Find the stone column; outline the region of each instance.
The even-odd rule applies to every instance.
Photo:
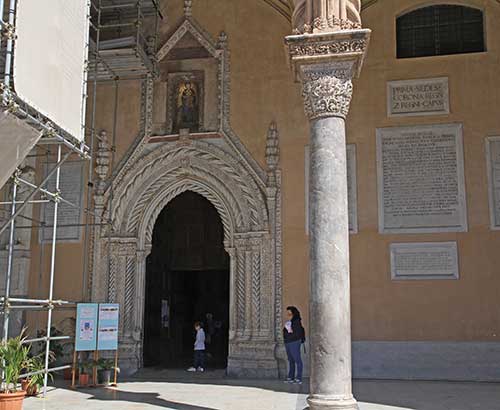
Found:
[[[348,112],[353,90],[352,78],[359,72],[369,39],[370,30],[355,29],[330,33],[305,34],[286,37],[286,42],[291,61],[297,80],[302,82],[305,110],[310,123],[311,134],[310,153],[310,245],[310,326],[309,334],[311,361],[310,395],[308,401],[311,410],[344,409],[359,409],[352,393],[349,252],[345,119]]]

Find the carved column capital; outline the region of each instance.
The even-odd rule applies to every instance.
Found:
[[[345,118],[348,113],[353,91],[352,80],[359,74],[369,42],[370,30],[360,29],[308,35],[295,35],[286,37],[285,41],[290,62],[296,81],[302,82],[302,87],[306,114],[310,120],[325,117],[338,117]]]
[[[323,117],[337,117],[346,118],[348,113],[353,91],[352,80],[352,62],[341,61],[330,64],[318,64],[302,67],[302,93],[304,100],[304,106],[307,117],[311,120]]]

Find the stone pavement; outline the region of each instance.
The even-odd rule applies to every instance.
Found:
[[[229,380],[217,372],[189,375],[182,372],[146,372],[133,379],[120,384],[118,388],[77,390],[73,391],[62,385],[57,388],[51,388],[46,399],[38,398],[30,398],[25,401],[24,410],[179,410],[302,410],[306,407],[307,385],[291,386],[278,381],[260,380]],[[500,384],[486,383],[409,382],[404,381],[354,381],[355,394],[360,403],[360,410],[500,410]]]

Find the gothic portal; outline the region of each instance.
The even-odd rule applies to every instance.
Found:
[[[229,258],[229,301],[227,370],[229,375],[259,377],[276,377],[284,364],[281,359],[281,211],[278,131],[275,123],[270,124],[267,140],[265,169],[255,161],[232,130],[229,121],[229,58],[226,35],[222,32],[217,43],[212,40],[189,14],[157,53],[160,76],[142,81],[142,130],[135,143],[110,180],[103,171],[95,199],[99,216],[112,219],[111,231],[104,228],[95,232],[93,246],[92,300],[116,302],[122,305],[121,357],[131,372],[143,366],[145,326],[146,264],[151,253],[154,227],[160,213],[171,201],[188,191],[202,196],[215,208],[223,226],[223,247]],[[186,45],[197,50],[196,59],[186,59],[180,67],[176,59]],[[101,137],[98,165],[107,164],[107,144],[104,133]],[[108,208],[112,196],[114,206]]]

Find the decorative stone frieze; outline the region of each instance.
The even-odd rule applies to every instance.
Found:
[[[328,33],[320,33],[308,35],[292,35],[285,38],[286,49],[290,64],[297,82],[301,80],[301,67],[305,65],[310,65],[316,63],[331,63],[341,61],[352,61],[353,67],[353,76],[356,77],[360,72],[369,43],[371,31],[367,29],[361,29],[357,30],[351,30],[339,31]]]

